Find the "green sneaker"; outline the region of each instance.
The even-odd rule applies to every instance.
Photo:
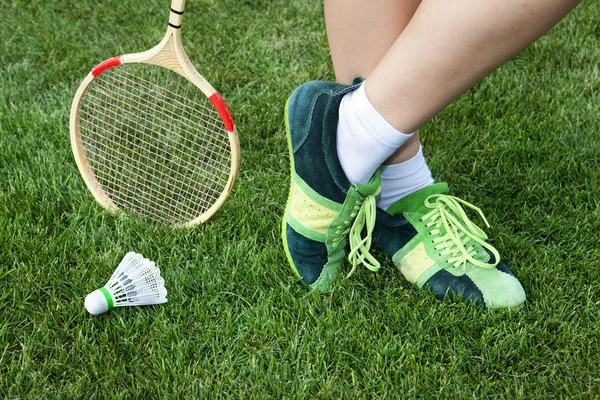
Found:
[[[525,293],[520,283],[500,260],[498,252],[495,248],[486,242],[487,236],[478,226],[468,219],[462,206],[475,210],[487,224],[481,210],[465,201],[445,194],[448,190],[446,183],[437,183],[422,189],[392,204],[387,211],[377,209],[377,221],[373,234],[378,247],[387,253],[406,279],[420,288],[427,287],[442,299],[448,296],[455,296],[482,304],[489,308],[520,308],[526,300]]]
[[[319,81],[309,82],[296,89],[288,100],[285,111],[285,121],[290,154],[291,174],[289,196],[282,222],[282,239],[286,255],[293,270],[311,289],[323,292],[329,289],[346,253],[346,246],[350,245],[349,258],[354,268],[360,263],[375,271],[380,265],[369,252],[376,216],[376,205],[375,196],[380,192],[380,181],[378,171],[366,185],[352,184],[345,175],[337,156],[336,141],[339,106],[343,95],[357,88],[362,80],[356,80],[351,86]]]

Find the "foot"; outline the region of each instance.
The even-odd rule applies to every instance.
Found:
[[[354,184],[349,181],[342,168],[336,151],[336,133],[339,116],[339,107],[343,95],[355,89],[360,81],[350,86],[317,81],[306,83],[295,90],[286,104],[285,119],[291,166],[290,191],[282,224],[282,240],[288,260],[293,270],[312,289],[323,292],[328,291],[345,256],[348,243],[350,248],[349,258],[354,268],[361,263],[373,270],[379,269],[379,263],[370,255],[371,233],[375,224],[376,212],[375,197],[380,191],[380,181],[378,171],[367,184]]]
[[[452,196],[445,195],[448,186],[444,183],[436,183],[403,198],[390,206],[387,212],[377,209],[377,221],[373,234],[378,246],[390,256],[405,278],[419,288],[427,287],[443,299],[449,296],[480,303],[489,308],[520,308],[526,300],[525,293],[520,283],[500,260],[497,250],[486,242],[488,236],[466,216],[462,206],[476,210],[487,224],[481,211],[471,204]]]

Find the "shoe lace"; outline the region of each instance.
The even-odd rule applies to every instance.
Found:
[[[361,200],[355,200],[354,212],[350,216],[357,216],[349,231],[350,252],[347,258],[353,266],[347,276],[348,279],[355,271],[358,265],[362,263],[367,268],[372,271],[376,272],[380,269],[380,264],[370,252],[372,240],[372,233],[375,226],[376,218],[376,200],[375,195],[370,195]],[[365,230],[366,227],[366,235],[362,235]]]
[[[441,256],[449,256],[446,262],[456,267],[462,266],[464,269],[470,263],[480,268],[491,269],[495,268],[499,262],[500,258],[498,251],[491,245],[486,242],[487,234],[468,218],[462,206],[469,208],[477,212],[489,228],[489,223],[480,209],[468,202],[453,196],[439,194],[435,194],[428,197],[425,201],[425,206],[433,210],[421,217],[421,221],[426,222],[425,227],[432,228],[428,233],[436,238],[431,239],[435,245],[435,249],[439,251]],[[485,262],[480,259],[476,258],[483,249],[487,249],[494,256],[495,262]]]

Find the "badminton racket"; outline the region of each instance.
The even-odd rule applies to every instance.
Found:
[[[172,0],[166,35],[159,44],[147,51],[110,58],[92,69],[78,89],[72,104],[70,119],[71,144],[77,165],[85,183],[99,204],[111,211],[124,210],[136,213],[153,220],[170,223],[180,227],[188,227],[204,222],[218,210],[232,190],[239,166],[239,141],[235,125],[228,107],[222,97],[194,67],[185,52],[182,44],[181,31],[185,0]]]

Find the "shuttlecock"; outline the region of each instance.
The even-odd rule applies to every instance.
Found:
[[[85,306],[88,312],[94,315],[102,314],[115,307],[161,304],[167,302],[167,291],[164,286],[164,280],[160,275],[160,270],[153,262],[134,252],[128,252],[118,266],[105,286],[94,291],[85,298]]]

